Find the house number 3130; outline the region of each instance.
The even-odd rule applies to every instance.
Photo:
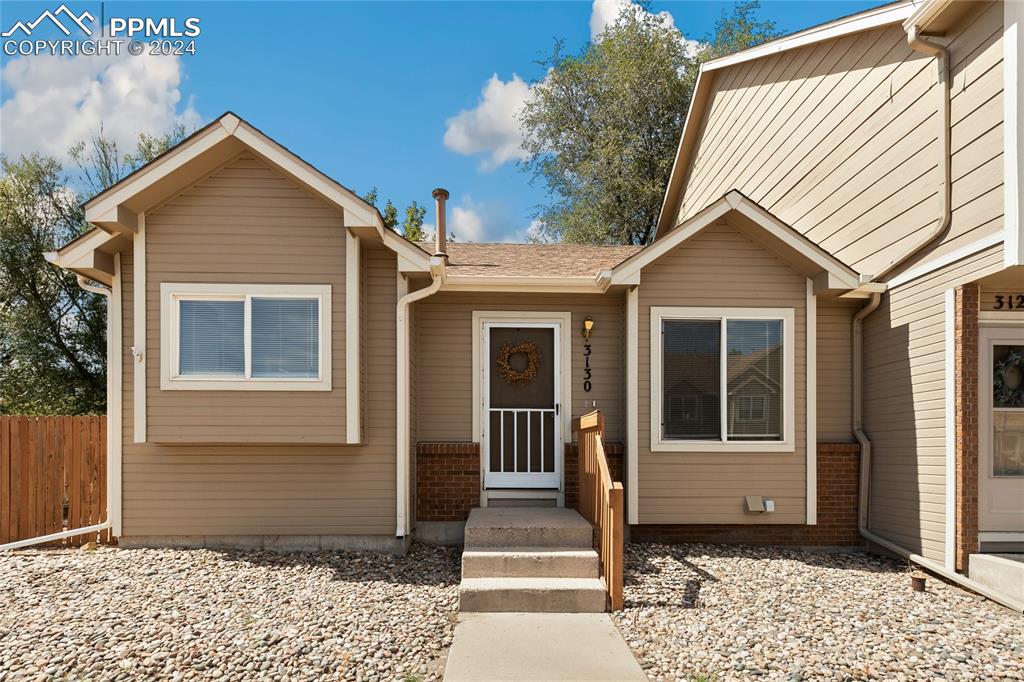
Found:
[[[995,295],[993,308],[996,310],[1024,310],[1024,294],[1008,294],[1004,295]]]
[[[583,347],[584,362],[583,389],[586,392],[590,392],[592,388],[591,377],[592,379],[592,370],[590,364],[590,358],[592,351],[590,342],[586,342]]]

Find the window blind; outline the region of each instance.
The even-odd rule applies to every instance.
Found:
[[[251,327],[252,331],[251,354],[251,376],[257,378],[315,378],[319,376],[319,319],[318,298],[262,298],[252,297],[251,302]]]
[[[664,438],[694,440],[719,440],[721,433],[720,409],[721,325],[720,320],[664,320],[662,329],[663,339],[663,389],[662,421]]]
[[[244,301],[182,300],[180,304],[179,348],[179,375],[191,375],[240,376],[244,374]]]
[[[728,440],[778,440],[782,437],[783,407],[783,324],[781,320],[728,320],[726,326],[728,395],[727,414]]]

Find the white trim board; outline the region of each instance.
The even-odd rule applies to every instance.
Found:
[[[944,427],[945,449],[945,481],[944,492],[945,496],[944,563],[947,569],[955,571],[956,503],[956,465],[955,356],[956,343],[955,328],[955,290],[951,288],[944,291]]]
[[[816,298],[812,279],[806,279],[806,327],[805,332],[806,354],[805,424],[806,430],[806,513],[805,524],[814,526],[817,522],[817,477],[816,473],[817,451],[817,394],[816,390],[817,374],[817,321]]]
[[[627,435],[626,452],[627,524],[639,524],[639,426],[638,405],[639,389],[638,385],[639,371],[639,286],[632,286],[627,290],[626,299],[627,313],[626,317],[627,409]]]
[[[146,247],[145,243],[146,233],[145,214],[141,212],[138,216],[138,230],[133,238],[133,345],[131,349],[133,358],[133,439],[135,443],[145,443],[147,438],[146,363]]]
[[[1004,262],[1007,267],[1024,264],[1024,203],[1020,200],[1024,191],[1024,156],[1020,149],[1024,141],[1024,67],[1020,64],[1024,57],[1024,3],[1017,0],[1008,0],[1003,3],[1004,18],[1003,53],[1003,99],[1004,217],[1004,232],[1006,239]]]
[[[361,415],[361,371],[360,367],[361,351],[361,289],[360,284],[362,271],[361,264],[360,239],[346,228],[345,319],[345,329],[346,359],[345,363],[346,407],[346,443],[351,444],[359,444],[362,440]]]
[[[707,71],[719,69],[812,44],[879,27],[904,21],[914,13],[916,2],[908,1],[900,4],[886,5],[853,15],[828,22],[736,53],[705,62],[702,68]]]
[[[673,453],[717,453],[721,452],[740,453],[795,453],[795,310],[791,308],[670,307],[664,306],[650,306],[650,387],[650,451]],[[688,319],[721,320],[724,328],[727,319],[759,320],[781,320],[783,325],[783,438],[778,441],[728,441],[724,422],[727,411],[721,411],[722,425],[720,441],[698,440],[663,440],[661,435],[662,419],[662,344],[661,324],[664,319]],[[720,367],[721,375],[720,387],[727,385],[726,364],[723,360]],[[723,357],[727,344],[723,334],[721,345]],[[720,396],[725,403],[726,391]]]
[[[889,289],[897,287],[924,276],[958,261],[992,247],[1004,241],[1004,232],[996,232],[934,259],[914,267],[889,280],[886,284]]]
[[[121,265],[121,254],[117,252],[114,256],[114,275],[111,287],[111,295],[108,301],[108,405],[107,436],[108,447],[107,458],[107,519],[111,524],[111,532],[116,538],[122,534],[122,463],[123,441],[122,423],[123,417],[123,338],[122,307],[123,303]]]

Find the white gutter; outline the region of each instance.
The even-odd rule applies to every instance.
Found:
[[[934,57],[936,61],[940,101],[938,105],[938,115],[940,155],[939,162],[941,171],[940,204],[939,214],[934,226],[906,252],[890,260],[875,279],[882,280],[898,266],[927,247],[946,233],[951,221],[951,128],[950,99],[949,54],[946,47],[921,37],[918,25],[912,25],[907,30],[908,45],[914,50]]]
[[[410,436],[410,420],[409,331],[408,309],[411,304],[428,297],[439,291],[445,279],[445,258],[436,256],[430,259],[432,281],[429,286],[401,297],[397,302],[396,315],[397,338],[396,355],[397,394],[396,479],[396,537],[405,537],[410,531],[409,506],[410,492],[409,488]]]
[[[38,537],[0,545],[0,551],[5,551],[18,549],[38,544],[41,544],[71,537],[82,534],[98,532],[111,527],[111,523],[109,520],[101,523],[78,529],[69,530]]]

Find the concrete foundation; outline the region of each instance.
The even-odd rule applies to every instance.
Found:
[[[350,551],[370,551],[401,555],[407,553],[412,537],[401,538],[375,535],[185,535],[178,536],[168,535],[164,536],[123,536],[118,539],[118,546],[122,548],[197,548],[245,550],[258,549],[280,552]]]

